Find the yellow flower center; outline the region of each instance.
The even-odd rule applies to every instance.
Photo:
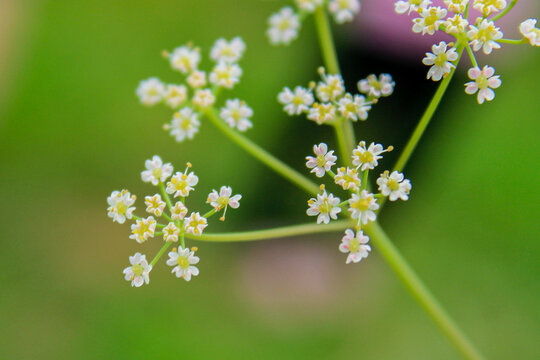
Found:
[[[134,274],[134,276],[141,276],[143,274],[144,270],[143,266],[140,265],[140,264],[136,264],[132,266],[132,270]]]
[[[488,80],[486,76],[482,74],[476,80],[476,81],[478,85],[479,89],[484,89],[488,87],[489,85]]]
[[[434,65],[440,67],[444,66],[447,61],[447,54],[445,53],[441,53],[439,54],[438,54],[434,62]]]
[[[364,163],[369,163],[373,161],[374,159],[374,158],[373,154],[369,151],[364,151],[359,157],[361,162]]]
[[[396,180],[392,179],[389,179],[387,183],[387,186],[391,189],[389,190],[394,191],[399,190],[399,184]]]
[[[330,206],[326,200],[319,205],[319,212],[322,213],[328,213],[330,209]]]
[[[127,209],[127,207],[126,205],[123,201],[119,201],[116,206],[118,214],[122,215],[126,213]]]
[[[349,249],[351,253],[354,253],[359,251],[360,247],[360,243],[358,239],[357,238],[354,238],[350,241],[349,245]]]
[[[362,212],[368,210],[369,208],[369,202],[370,198],[365,198],[367,199],[361,199],[353,204],[353,208],[355,208]]]
[[[287,19],[283,19],[279,24],[278,28],[283,31],[288,30],[290,26],[289,20]]]
[[[187,269],[189,266],[190,265],[188,260],[187,257],[183,256],[179,256],[177,262],[179,266],[183,269]]]
[[[326,160],[324,155],[318,155],[317,158],[317,166],[320,167],[324,167],[326,163]]]
[[[222,208],[228,205],[229,201],[229,197],[224,196],[220,196],[217,200],[216,202],[217,202],[220,208]]]
[[[162,169],[159,167],[155,168],[154,168],[152,172],[154,177],[158,179],[161,178],[162,174]]]

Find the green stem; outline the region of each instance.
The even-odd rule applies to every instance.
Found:
[[[154,266],[160,258],[166,251],[170,246],[173,243],[171,242],[166,242],[159,251],[151,262],[150,264],[153,268]]]
[[[474,67],[478,67],[478,63],[476,59],[473,51],[469,43],[467,43],[466,48],[467,51],[470,58],[471,62]]]
[[[496,40],[499,42],[503,43],[519,45],[520,44],[525,44],[529,41],[525,38],[517,40],[511,39],[504,39]]]
[[[170,211],[172,212],[172,208],[173,206],[169,196],[168,197],[168,193],[167,193],[164,185],[161,181],[159,184],[159,187],[163,197],[165,198],[165,201]]]
[[[349,148],[349,142],[346,137],[345,130],[343,124],[346,120],[344,119],[337,122],[334,126],[337,142],[341,158],[343,162],[347,165],[351,165],[352,161],[351,154],[352,148],[353,147]]]
[[[518,0],[512,0],[511,2],[502,12],[490,19],[491,21],[495,21],[501,18],[505,15],[517,4]]]
[[[204,113],[211,120],[213,124],[239,146],[273,170],[309,193],[316,194],[319,192],[319,186],[310,180],[263,149],[247,138],[232,129],[223,121],[219,118],[214,108],[207,108]]]

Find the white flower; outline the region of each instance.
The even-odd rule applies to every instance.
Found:
[[[137,252],[132,256],[128,257],[131,265],[123,270],[125,280],[131,281],[131,286],[140,287],[144,283],[149,284],[149,274],[152,268],[147,261],[145,256]]]
[[[360,195],[356,194],[352,194],[352,196],[349,200],[349,207],[348,209],[351,214],[351,219],[356,219],[364,225],[371,221],[376,221],[376,216],[375,212],[379,207],[379,205],[373,194],[366,190],[362,190]]]
[[[325,172],[330,170],[333,165],[335,165],[337,158],[334,154],[334,150],[328,151],[327,144],[321,142],[321,144],[313,146],[313,150],[316,157],[306,156],[306,166],[311,169],[311,173],[315,173],[315,175],[320,178],[324,176]]]
[[[525,37],[523,38],[527,38],[532,46],[540,46],[540,29],[536,27],[537,19],[532,19],[532,18],[525,21],[520,24],[519,29],[520,33]]]
[[[233,63],[240,60],[245,50],[246,46],[244,42],[241,37],[235,37],[229,42],[223,38],[218,39],[214,44],[211,50],[210,55],[211,59],[217,62]]]
[[[468,72],[469,79],[475,80],[465,84],[465,92],[470,95],[475,94],[478,90],[477,100],[479,104],[483,104],[485,100],[490,101],[494,99],[495,95],[493,89],[500,87],[502,83],[497,74],[494,77],[495,69],[486,65],[481,71],[478,67],[471,68]]]
[[[359,190],[360,184],[360,180],[358,176],[358,172],[357,169],[350,169],[349,167],[345,168],[346,167],[340,167],[337,172],[334,179],[335,183],[340,186],[345,190],[351,189],[355,191]]]
[[[184,227],[187,233],[190,233],[196,235],[201,235],[203,231],[207,226],[207,219],[199,214],[199,212],[194,212],[188,217],[184,220]]]
[[[214,67],[212,71],[209,75],[209,79],[210,83],[223,87],[230,89],[234,87],[235,84],[239,82],[240,77],[242,74],[242,69],[236,64],[231,64],[224,62],[220,62]]]
[[[371,105],[367,105],[365,97],[361,95],[354,95],[354,97],[347,93],[345,96],[340,99],[338,103],[339,105],[338,110],[344,118],[354,121],[361,120],[366,120],[368,116],[368,112],[371,108]]]
[[[221,186],[219,193],[215,190],[214,190],[209,194],[206,202],[208,203],[218,211],[225,208],[225,209],[229,206],[232,208],[237,208],[240,206],[239,201],[241,200],[242,196],[239,194],[232,196],[232,191],[231,187],[227,186]]]
[[[164,126],[164,129],[170,131],[170,135],[174,137],[177,142],[181,142],[186,139],[192,139],[199,130],[200,123],[198,119],[198,115],[189,107],[185,107],[174,114],[171,123]]]
[[[193,49],[187,46],[182,46],[173,50],[173,54],[169,54],[169,58],[171,66],[174,70],[177,70],[185,74],[197,69],[198,64],[201,58],[200,53],[198,48]]]
[[[162,101],[165,94],[165,86],[157,77],[153,77],[146,80],[141,81],[136,89],[136,93],[141,103],[148,106],[154,105]]]
[[[447,10],[440,7],[429,7],[427,8],[421,8],[420,15],[421,17],[413,19],[414,24],[412,30],[413,32],[418,33],[434,35],[435,31],[439,29],[440,25],[442,25],[447,14]]]
[[[438,81],[450,73],[455,66],[452,62],[458,59],[459,56],[455,48],[451,48],[447,50],[447,46],[446,42],[442,41],[437,45],[433,44],[432,49],[433,53],[426,53],[426,57],[422,61],[426,66],[431,66],[427,74],[427,79],[432,78],[433,81]]]
[[[295,0],[296,4],[299,9],[307,12],[310,13],[314,12],[323,2],[323,0]]]
[[[473,3],[473,8],[483,13],[484,16],[488,16],[493,13],[496,12],[503,10],[507,6],[507,2],[504,0],[474,0]]]
[[[363,258],[367,258],[372,248],[367,244],[369,241],[369,237],[365,235],[362,231],[358,231],[356,235],[354,233],[352,229],[347,229],[341,243],[339,247],[340,252],[345,253],[349,253],[346,261],[346,265],[352,262],[356,263],[360,262]]]
[[[178,241],[178,237],[180,230],[173,222],[170,222],[167,226],[163,228],[163,237],[165,241],[170,242],[176,242]]]
[[[195,70],[187,77],[186,81],[191,88],[195,89],[204,87],[207,83],[206,77],[206,73],[204,71],[196,70]]]
[[[245,131],[253,126],[249,119],[253,114],[252,110],[245,102],[238,99],[233,100],[227,100],[225,107],[222,108],[220,112],[220,116],[228,123],[231,128],[236,128],[240,131]]]
[[[392,94],[394,89],[395,84],[392,80],[392,77],[388,74],[380,74],[378,78],[375,74],[371,74],[365,79],[358,81],[358,87],[359,91],[368,95],[368,96],[378,98],[382,96],[388,96]]]
[[[307,118],[314,121],[320,125],[324,123],[329,122],[334,120],[336,116],[336,110],[335,106],[331,103],[326,103],[320,104],[315,102],[311,108],[310,108],[308,113]]]
[[[123,190],[121,191],[113,191],[107,199],[107,203],[109,204],[108,211],[108,217],[112,218],[113,222],[117,222],[122,225],[126,219],[132,219],[132,213],[136,208],[132,206],[136,199],[136,195],[131,195],[128,190]]]
[[[168,84],[164,96],[166,104],[170,107],[174,109],[178,108],[187,98],[187,90],[186,86],[182,85],[176,85]]]
[[[456,13],[464,13],[465,10],[469,2],[469,0],[444,0],[444,4],[447,6],[448,10],[453,12]]]
[[[345,90],[344,83],[342,78],[340,74],[334,75],[326,75],[323,68],[319,70],[324,81],[319,82],[316,88],[316,92],[317,96],[322,102],[326,102],[333,101],[340,97],[344,94]]]
[[[390,175],[388,171],[386,171],[380,175],[376,182],[379,187],[379,191],[385,196],[389,196],[389,201],[395,201],[398,199],[404,200],[404,201],[408,200],[408,195],[412,187],[409,180],[404,178],[403,174],[397,171],[393,171]]]
[[[186,206],[181,202],[180,201],[175,203],[171,210],[171,218],[174,220],[183,220],[187,214],[188,210]]]
[[[499,28],[495,26],[494,22],[486,19],[481,20],[476,26],[472,25],[471,24],[470,29],[467,33],[467,37],[471,40],[470,44],[473,48],[474,52],[482,49],[485,54],[490,54],[493,49],[499,49],[501,45],[494,40],[502,39],[503,35]]]
[[[353,20],[355,15],[360,11],[360,4],[359,0],[330,0],[328,7],[329,12],[333,14],[335,20],[338,24],[342,24]]]
[[[291,7],[284,7],[277,13],[271,15],[268,21],[269,27],[266,33],[271,43],[275,45],[283,44],[287,45],[298,36],[298,31],[300,27],[300,21],[298,16]]]
[[[171,179],[167,184],[166,191],[169,194],[174,194],[173,197],[185,197],[189,196],[190,191],[194,190],[194,186],[198,183],[198,177],[192,172],[187,174],[185,173],[177,172]]]
[[[141,176],[143,182],[149,182],[156,186],[160,182],[165,182],[169,176],[173,173],[173,166],[169,163],[163,164],[162,160],[158,155],[154,155],[151,159],[146,160],[145,163],[146,170],[142,171]]]
[[[310,216],[317,216],[317,224],[323,223],[328,224],[331,219],[337,220],[337,214],[341,212],[342,209],[338,206],[340,202],[340,199],[332,194],[327,194],[325,189],[322,194],[317,194],[317,198],[311,198],[308,202],[309,207],[306,212]]]
[[[312,93],[308,90],[300,86],[298,86],[294,89],[294,93],[287,87],[284,88],[282,92],[278,96],[278,101],[284,105],[284,111],[291,115],[298,115],[304,112],[308,111],[309,107],[313,104],[314,100]]]
[[[156,217],[160,217],[165,209],[166,203],[164,202],[159,194],[156,194],[152,196],[146,196],[145,199],[146,211],[156,216]]]
[[[214,95],[210,89],[197,89],[195,92],[194,96],[192,99],[193,104],[202,108],[208,107],[214,104],[215,100],[215,96]]]
[[[444,23],[445,31],[449,34],[454,34],[452,35],[458,34],[464,32],[467,27],[470,23],[465,19],[464,19],[462,15],[458,14],[457,14],[452,17],[447,18]]]
[[[369,170],[373,170],[378,165],[378,161],[382,158],[381,154],[388,151],[390,151],[394,148],[390,147],[385,150],[381,144],[371,143],[366,149],[366,143],[362,140],[357,147],[353,151],[352,155],[353,161],[353,165],[359,167],[361,171]]]
[[[427,7],[428,6],[432,3],[431,0],[409,0],[405,1],[401,0],[402,1],[397,1],[394,6],[395,8],[395,12],[399,14],[403,14],[407,12],[409,14],[414,11],[416,12],[421,8]]]
[[[139,243],[143,243],[151,237],[154,237],[155,227],[156,229],[156,223],[155,219],[151,216],[136,220],[136,223],[131,225],[132,234],[128,238],[133,239]]]
[[[192,276],[196,276],[199,274],[199,270],[196,266],[192,266],[199,262],[199,257],[195,256],[193,251],[179,247],[178,252],[172,251],[168,253],[169,259],[165,262],[170,266],[174,266],[171,272],[175,274],[178,278],[182,278],[186,281],[190,281]]]

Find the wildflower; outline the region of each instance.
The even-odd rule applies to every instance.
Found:
[[[371,108],[371,106],[366,104],[366,100],[364,96],[360,95],[355,95],[354,98],[351,94],[347,94],[339,100],[338,105],[339,103],[338,110],[341,115],[347,119],[354,121],[361,120],[366,120],[368,116],[368,112]]]
[[[327,144],[321,142],[321,144],[313,146],[313,150],[316,157],[312,157],[310,156],[306,157],[306,166],[311,169],[311,173],[315,173],[318,178],[323,177],[326,171],[330,171],[331,167],[334,165],[337,158],[334,154],[334,150],[328,151]]]
[[[197,89],[194,96],[192,100],[193,104],[202,108],[208,107],[214,104],[215,100],[215,96],[214,95],[210,89]]]
[[[360,4],[359,0],[330,0],[328,7],[329,12],[333,14],[335,20],[338,24],[342,24],[353,20],[355,15],[360,11]]]
[[[340,74],[332,75],[325,75],[324,68],[320,68],[320,72],[323,79],[323,81],[319,82],[316,88],[317,97],[323,102],[327,102],[335,100],[343,95],[345,91],[344,83],[342,78]]]
[[[309,107],[313,104],[314,100],[312,93],[308,90],[298,85],[293,92],[287,87],[284,88],[282,92],[278,96],[278,101],[284,105],[284,111],[291,115],[298,115],[304,112],[308,111]]]
[[[183,85],[174,85],[168,84],[164,96],[166,104],[170,107],[174,109],[178,108],[187,98],[187,88]]]
[[[186,281],[190,281],[192,276],[197,276],[199,273],[199,269],[194,265],[198,263],[200,259],[194,255],[194,251],[188,250],[190,249],[179,248],[178,252],[172,251],[168,253],[169,258],[166,263],[170,266],[174,266],[171,272],[175,274],[178,278],[182,278]]]
[[[185,107],[174,114],[171,123],[164,126],[164,129],[170,130],[170,135],[174,137],[177,142],[181,142],[187,139],[192,139],[199,130],[200,122],[198,119],[198,115],[189,107]]]
[[[478,90],[477,100],[479,104],[483,104],[485,100],[490,101],[494,99],[495,95],[493,89],[500,87],[502,83],[498,75],[494,76],[495,68],[485,65],[481,71],[480,68],[476,67],[469,69],[468,74],[470,79],[475,80],[465,84],[466,87],[465,92],[470,95],[475,94]]]
[[[268,20],[269,28],[267,31],[267,35],[271,43],[275,45],[283,44],[287,45],[298,36],[298,31],[300,27],[300,21],[298,16],[291,7],[284,7],[279,12],[272,15]]]
[[[158,155],[154,155],[151,160],[146,160],[145,163],[146,170],[142,171],[141,176],[143,182],[149,182],[156,186],[160,182],[165,182],[170,175],[172,174],[173,170],[173,166],[169,163],[163,164],[162,160]]]
[[[440,7],[428,7],[426,8],[421,8],[419,14],[421,17],[413,19],[414,24],[412,30],[413,32],[418,33],[434,35],[435,31],[439,29],[440,25],[442,25],[447,14],[447,10]]]
[[[531,45],[534,46],[540,46],[540,29],[536,27],[537,19],[532,19],[532,18],[525,21],[520,24],[519,29],[520,33],[524,36],[524,38],[528,39]]]
[[[243,54],[245,50],[246,46],[244,42],[241,37],[235,37],[229,42],[222,38],[218,39],[214,44],[211,50],[210,55],[211,59],[217,62],[222,62],[230,64],[239,61]]]
[[[467,27],[470,23],[465,19],[464,19],[462,15],[458,14],[457,14],[452,17],[447,18],[445,22],[444,23],[445,30],[448,34],[452,34],[455,35],[464,32]]]
[[[494,40],[502,39],[503,35],[499,28],[495,26],[494,22],[486,19],[482,19],[476,26],[472,25],[470,27],[470,31],[467,32],[467,37],[471,40],[470,44],[473,48],[474,52],[482,49],[485,54],[490,54],[493,49],[498,49],[502,46]]]
[[[199,214],[199,212],[194,212],[188,217],[184,220],[184,227],[187,233],[190,233],[196,235],[201,235],[203,231],[207,226],[207,219]]]
[[[174,220],[183,220],[187,214],[188,210],[186,206],[181,202],[180,201],[175,203],[171,210],[171,218]]]
[[[392,80],[392,77],[388,74],[380,74],[378,78],[375,74],[371,74],[365,79],[358,81],[358,87],[359,91],[366,94],[371,97],[378,98],[382,96],[388,96],[392,94],[394,89],[395,84]]]
[[[179,172],[177,172],[171,179],[167,184],[166,191],[169,194],[175,194],[172,196],[177,197],[179,196],[184,197],[189,196],[190,191],[194,190],[194,186],[198,183],[198,178],[192,171],[188,174]]]
[[[365,141],[361,141],[357,147],[353,151],[353,165],[357,166],[362,171],[369,170],[373,170],[378,164],[378,160],[382,158],[381,154],[385,152],[392,151],[394,147],[390,147],[386,149],[380,144],[371,143],[367,149]]]
[[[330,221],[330,219],[337,220],[337,214],[341,212],[341,208],[339,207],[340,199],[332,194],[327,194],[326,190],[321,194],[317,194],[317,198],[311,198],[308,202],[309,207],[306,212],[308,216],[317,216],[317,224],[323,223],[327,225]]]
[[[136,208],[132,206],[136,199],[136,195],[131,195],[128,190],[123,190],[121,191],[113,191],[107,199],[107,203],[109,204],[108,211],[108,217],[112,218],[113,222],[117,222],[122,225],[126,219],[132,219],[132,213]]]
[[[313,13],[316,9],[317,8],[322,5],[323,1],[324,0],[295,0],[297,7],[301,10],[305,11],[309,13]]]
[[[453,12],[456,13],[464,13],[465,10],[469,1],[470,0],[444,0],[444,4],[447,6],[448,10]]]
[[[235,128],[235,127],[240,131],[245,131],[253,126],[249,119],[253,114],[252,110],[245,102],[238,99],[232,100],[226,100],[226,106],[221,109],[220,116],[228,123],[230,127]]]
[[[137,219],[135,224],[131,225],[132,234],[128,238],[133,239],[139,243],[143,243],[151,237],[154,237],[155,227],[156,229],[156,223],[155,219],[151,216],[141,219]]]
[[[369,241],[369,237],[365,235],[362,231],[358,231],[356,235],[354,233],[352,229],[347,229],[341,243],[339,247],[340,252],[345,253],[349,253],[346,261],[346,265],[352,262],[356,263],[360,262],[363,258],[367,258],[372,248],[367,244]]]
[[[204,87],[207,83],[206,76],[206,72],[198,70],[194,70],[187,78],[186,81],[191,88],[196,89]]]
[[[507,6],[507,2],[504,0],[474,0],[473,3],[473,8],[483,13],[484,16],[488,16],[493,13],[496,12],[503,10]]]
[[[223,87],[230,89],[234,87],[235,84],[239,82],[240,77],[242,74],[242,69],[236,64],[230,64],[225,62],[221,62],[217,64],[209,75],[209,79],[210,83]]]
[[[336,115],[336,110],[334,105],[330,103],[326,103],[320,104],[315,102],[311,108],[310,108],[308,113],[307,118],[314,121],[320,125],[324,123],[329,122],[335,119]]]
[[[209,194],[206,202],[216,209],[216,211],[220,211],[221,209],[225,209],[224,216],[220,219],[224,220],[226,210],[229,205],[232,208],[237,208],[240,206],[239,201],[241,200],[242,196],[239,194],[232,196],[232,191],[231,187],[227,186],[221,186],[219,193],[215,190],[214,190]]]
[[[393,171],[390,175],[388,171],[385,171],[377,180],[377,185],[379,185],[379,191],[385,196],[389,196],[389,201],[396,201],[398,198],[404,201],[408,200],[408,195],[412,187],[409,180],[404,178],[403,174],[397,171]]]
[[[165,86],[157,77],[153,77],[146,80],[141,81],[139,85],[136,90],[136,93],[141,103],[147,106],[151,106],[156,104],[162,101],[165,95]]]
[[[156,216],[156,217],[160,217],[165,209],[166,203],[164,202],[159,194],[156,194],[152,196],[146,196],[145,199],[146,211]]]
[[[407,12],[409,14],[414,11],[415,12],[419,11],[420,8],[424,8],[428,6],[432,3],[431,0],[407,0],[405,1],[401,0],[403,1],[398,1],[394,4],[395,12],[399,14],[403,14]]]
[[[437,45],[433,44],[432,49],[433,53],[428,52],[422,62],[426,65],[431,67],[428,72],[427,79],[432,78],[433,81],[439,81],[449,73],[455,66],[452,62],[458,59],[459,56],[455,48],[451,48],[447,50],[447,46],[446,42],[442,41]]]
[[[360,178],[359,180],[357,169],[350,169],[349,167],[345,168],[346,167],[340,167],[337,172],[334,179],[335,183],[340,186],[345,190],[351,189],[355,191],[359,190],[360,184]]]
[[[370,221],[376,221],[376,216],[375,212],[379,207],[379,205],[373,194],[366,190],[362,190],[360,195],[356,194],[352,194],[352,196],[349,200],[349,210],[352,219],[358,219],[358,221],[365,225]]]
[[[167,226],[163,228],[163,237],[165,241],[170,242],[176,242],[178,241],[178,237],[180,230],[173,222],[170,222]]]
[[[131,265],[123,270],[125,280],[131,281],[131,286],[139,287],[143,285],[143,283],[149,284],[149,274],[152,268],[147,261],[145,256],[137,252],[132,256],[128,257]]]
[[[181,72],[185,74],[197,69],[198,64],[201,58],[200,53],[198,48],[193,49],[188,46],[182,46],[173,50],[173,53],[169,55],[170,64],[173,69]]]

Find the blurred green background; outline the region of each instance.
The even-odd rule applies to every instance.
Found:
[[[241,35],[249,47],[241,63],[245,74],[230,96],[243,98],[255,110],[254,127],[247,135],[300,170],[313,142],[333,142],[332,132],[303,119],[286,117],[275,99],[282,86],[293,86],[313,80],[321,61],[311,19],[306,22],[299,39],[287,48],[271,48],[264,37],[267,16],[287,2],[243,0],[82,1],[64,0],[34,1],[1,1],[0,68],[0,196],[2,260],[0,264],[0,359],[457,359],[457,353],[404,289],[377,251],[359,265],[347,266],[337,248],[342,234],[242,244],[199,244],[201,275],[189,283],[174,278],[162,261],[153,269],[150,286],[134,289],[121,277],[129,255],[139,250],[152,256],[161,245],[156,240],[140,245],[129,239],[129,226],[114,224],[106,217],[106,197],[115,189],[128,188],[141,199],[155,190],[139,180],[144,161],[156,153],[180,168],[190,160],[201,181],[189,201],[203,204],[207,193],[225,183],[244,195],[241,208],[229,214],[227,223],[211,222],[208,232],[251,229],[311,221],[305,215],[305,195],[239,150],[206,121],[193,141],[178,144],[161,129],[172,113],[167,108],[142,108],[133,93],[140,80],[155,75],[170,83],[179,79],[159,54],[192,40],[207,54],[216,38]],[[540,166],[538,160],[540,52],[529,46],[492,55],[504,82],[494,102],[481,106],[463,92],[464,72],[459,73],[406,172],[414,185],[410,202],[389,205],[380,219],[408,260],[481,350],[491,359],[540,359],[539,265],[540,239],[538,216]],[[434,85],[424,79],[426,69],[420,63],[423,48],[413,60],[361,46],[361,27],[347,26],[337,30],[340,58],[349,87],[371,72],[391,72],[397,82],[396,93],[375,107],[368,122],[355,125],[359,137],[398,147],[381,165],[389,169],[434,91]],[[360,19],[370,16],[368,6]]]

